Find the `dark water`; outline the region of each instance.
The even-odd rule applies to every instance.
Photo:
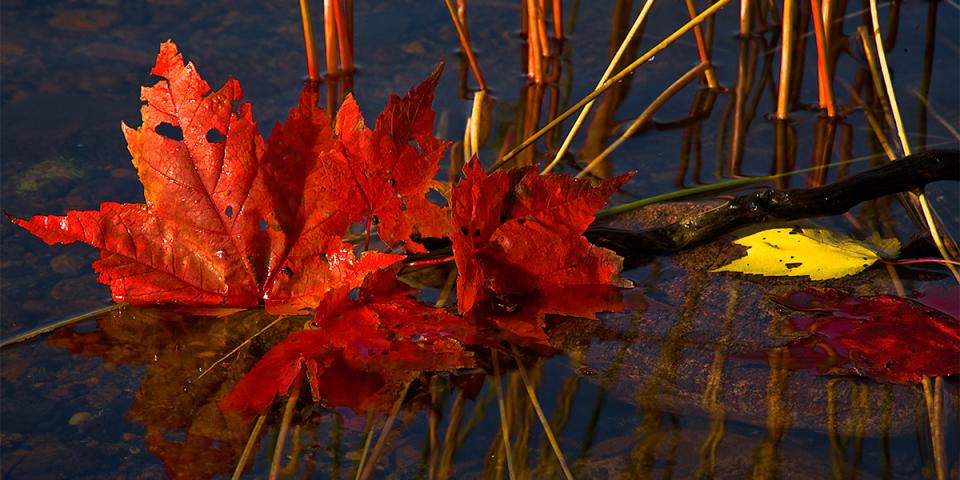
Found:
[[[935,478],[930,428],[921,387],[787,370],[771,348],[786,342],[784,313],[765,294],[796,287],[795,281],[747,279],[705,272],[724,247],[718,244],[671,257],[658,257],[625,273],[638,286],[625,293],[631,311],[601,316],[603,323],[559,322],[552,337],[564,353],[526,365],[566,459],[577,478],[745,478]],[[118,123],[139,124],[139,86],[154,82],[148,74],[159,43],[171,37],[215,88],[230,75],[240,80],[264,136],[296,101],[306,71],[297,2],[3,2],[0,21],[2,208],[19,216],[95,208],[100,201],[143,201]],[[0,355],[0,465],[4,478],[138,478],[230,476],[249,434],[249,425],[232,425],[219,416],[215,403],[250,363],[240,359],[195,383],[200,371],[262,325],[263,318],[208,320],[128,308],[42,339],[4,349]],[[834,84],[845,118],[831,125],[806,107],[817,99],[814,40],[808,39],[798,107],[789,124],[772,123],[779,56],[772,32],[748,41],[738,39],[736,4],[720,12],[713,27],[713,54],[722,91],[711,93],[691,84],[656,113],[654,125],[627,141],[602,171],[612,173],[640,171],[615,202],[744,175],[763,175],[870,155],[873,160],[782,178],[777,185],[797,187],[836,178],[885,161],[863,114],[846,88],[864,84],[859,44],[850,36],[853,55],[840,55]],[[568,35],[559,82],[537,92],[522,78],[519,1],[470,2],[471,38],[495,98],[491,132],[479,155],[489,165],[528,99],[542,94],[541,126],[555,103],[567,106],[588,93],[607,64],[618,9],[631,12],[622,21],[629,25],[640,6],[629,2],[565,2]],[[451,20],[440,2],[356,2],[356,95],[370,122],[392,92],[406,92],[444,56],[449,66],[437,90],[438,135],[460,139],[472,101],[462,96],[457,74],[463,69]],[[489,376],[464,376],[420,382],[393,427],[377,470],[381,478],[426,478],[429,465],[451,465],[453,475],[486,478],[505,471],[500,453],[500,416]],[[956,148],[960,115],[960,11],[954,1],[880,7],[894,82],[911,145]],[[90,265],[97,252],[84,246],[48,247],[5,221],[0,226],[2,237],[2,338],[110,304],[109,290],[96,282]],[[283,459],[296,478],[353,478],[362,447],[367,415],[303,406]],[[686,37],[639,70],[620,91],[621,103],[608,105],[611,117],[590,122],[592,142],[574,144],[583,157],[598,153],[620,123],[630,121],[697,59],[692,36]],[[543,478],[561,474],[515,369],[503,375],[518,477]],[[822,219],[821,224],[866,235],[877,227],[906,241],[919,231],[897,202],[882,200],[855,209],[851,216]],[[957,379],[943,381],[943,444],[949,478],[960,475],[960,416]],[[637,52],[646,51],[686,19],[681,3],[655,4]],[[906,293],[951,287],[944,268],[898,268]],[[927,191],[951,234],[958,236],[958,185],[939,182]],[[826,283],[862,294],[895,293],[887,270],[875,267],[854,279]],[[248,476],[267,476],[280,413],[268,420]],[[864,21],[859,5],[849,5],[843,31],[849,36]],[[560,136],[538,146],[540,153],[563,140]],[[262,349],[277,338],[265,337],[253,347]],[[431,433],[438,435],[439,447],[430,448]],[[686,125],[677,121],[701,111]]]

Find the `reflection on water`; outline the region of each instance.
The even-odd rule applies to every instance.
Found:
[[[937,478],[937,456],[947,478],[960,474],[960,388],[955,378],[920,385],[893,385],[856,377],[830,377],[788,368],[789,317],[767,297],[798,286],[787,280],[758,281],[706,273],[731,254],[725,244],[713,244],[670,257],[645,259],[627,274],[638,287],[624,293],[629,311],[603,316],[602,323],[553,317],[549,342],[560,354],[547,358],[526,351],[520,360],[570,469],[576,478]],[[173,0],[132,6],[103,2],[80,8],[63,2],[5,2],[2,12],[2,198],[5,209],[19,214],[94,207],[99,200],[137,201],[139,188],[116,124],[121,120],[136,124],[138,91],[158,43],[172,36],[216,85],[230,73],[241,80],[263,132],[293,104],[305,73],[296,3],[197,4]],[[204,375],[209,366],[273,320],[253,311],[222,318],[199,318],[151,309],[123,309],[30,343],[1,351],[0,454],[3,477],[227,477],[233,472],[250,438],[254,420],[224,415],[216,405],[262,354],[306,320],[297,318],[271,329]],[[830,67],[840,118],[824,118],[806,107],[819,102],[814,38],[803,37],[790,86],[796,94],[790,121],[775,121],[780,53],[779,28],[764,2],[756,4],[751,36],[735,37],[737,8],[728,7],[703,27],[721,90],[686,87],[592,174],[603,178],[636,168],[640,173],[618,198],[619,202],[732,178],[811,170],[774,179],[775,187],[820,185],[879,162],[900,147],[888,111],[860,46],[864,14],[856,4],[824,34],[833,39]],[[504,477],[508,471],[505,437],[517,478],[555,478],[563,472],[544,433],[512,352],[504,350],[496,379],[490,353],[481,351],[479,368],[452,375],[420,375],[399,402],[387,398],[387,414],[314,404],[306,394],[295,406],[281,463],[283,471],[299,478],[353,478],[362,458],[376,476],[409,478]],[[520,2],[469,2],[470,38],[492,94],[479,104],[490,124],[465,130],[468,144],[452,151],[477,153],[489,165],[592,89],[643,2],[606,2],[564,2],[566,40],[550,40],[546,82],[528,85],[522,77],[529,49],[518,31]],[[438,91],[438,135],[458,139],[473,105],[451,23],[441,4],[402,2],[355,2],[357,75],[326,83],[329,105],[350,91],[372,106],[415,83],[443,54],[464,73],[444,76]],[[884,40],[909,138],[916,148],[956,145],[959,11],[947,1],[881,6]],[[87,267],[95,253],[80,247],[50,248],[2,223],[3,337],[106,304],[109,296]],[[584,167],[701,54],[692,35],[661,53],[600,100],[559,168],[571,174]],[[910,220],[914,204],[886,198],[822,222],[844,231],[911,237],[918,229]],[[876,267],[851,280],[829,283],[861,295],[921,291],[951,281],[936,267]],[[628,63],[690,17],[679,5],[661,1],[622,63]],[[269,471],[285,405],[278,399],[256,436],[247,474],[263,476]],[[958,232],[957,184],[934,184],[928,193],[949,231]],[[571,121],[514,158],[517,165],[551,161]],[[810,13],[804,5],[798,22],[809,30]],[[444,271],[432,284],[439,290],[449,276]],[[867,158],[871,161],[833,166],[835,162]]]

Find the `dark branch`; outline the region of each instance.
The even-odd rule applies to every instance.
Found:
[[[704,243],[743,227],[767,222],[792,220],[841,214],[862,202],[887,195],[919,189],[932,182],[944,180],[960,181],[960,150],[932,150],[911,155],[904,158],[821,187],[806,189],[778,190],[768,189],[737,197],[718,207],[671,224],[640,231],[631,231],[598,225],[591,226],[585,234],[592,243],[611,249],[624,256],[671,253]]]

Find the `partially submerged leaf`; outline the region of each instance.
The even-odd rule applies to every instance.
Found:
[[[712,271],[716,272],[725,271],[771,276],[807,276],[812,280],[826,280],[856,274],[864,270],[881,258],[895,256],[900,247],[897,239],[877,239],[873,245],[846,237],[827,229],[794,227],[768,229],[738,239],[734,243],[748,247],[746,255]]]
[[[621,287],[629,286],[629,282],[619,276],[623,260],[612,251],[590,244],[583,235],[595,212],[605,204],[608,197],[631,177],[627,175],[605,181],[595,188],[588,181],[557,175],[538,175],[534,167],[486,174],[476,158],[465,166],[463,180],[453,190],[454,227],[452,236],[454,255],[460,275],[457,285],[458,307],[461,313],[467,312],[479,301],[490,296],[562,289],[574,290],[580,286],[605,285]]]
[[[341,289],[318,309],[313,329],[296,332],[270,350],[222,401],[221,408],[250,415],[263,412],[278,395],[286,395],[298,375],[305,374],[315,400],[331,407],[345,406],[358,411],[385,410],[392,402],[392,395],[421,372],[448,371],[474,365],[473,354],[463,348],[465,344],[476,342],[476,335],[472,327],[460,318],[442,309],[423,305],[410,297],[412,290],[395,280],[392,271],[385,271],[370,278],[360,290],[356,301],[348,299],[349,289]]]
[[[787,345],[789,352],[789,365],[793,368],[814,368],[826,374],[857,374],[878,380],[898,383],[919,382],[923,375],[932,376],[954,375],[960,373],[960,323],[951,316],[908,299],[886,295],[858,298],[836,289],[808,288],[775,300],[794,310],[822,313],[816,316],[792,318],[789,323],[795,330],[811,334]]]

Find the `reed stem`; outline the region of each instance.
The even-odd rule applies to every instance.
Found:
[[[456,30],[461,46],[468,60],[469,66],[477,81],[480,90],[487,92],[488,88],[478,64],[474,53],[471,47],[469,38],[466,31],[465,27],[462,23],[456,9],[450,0],[443,0],[450,14]]]
[[[719,10],[729,4],[733,0],[719,0],[702,12],[695,18],[688,22],[629,65],[610,78],[602,85],[559,115],[542,128],[522,141],[519,145],[505,155],[489,169],[492,171],[496,170],[504,165],[511,159],[531,145],[597,97],[645,63],[651,59],[695,26],[700,24]]]
[[[646,0],[631,28],[621,43],[616,52],[608,64],[595,89],[601,88],[611,75],[623,56],[629,46],[634,40],[640,28],[643,24],[649,11],[653,4],[654,0]],[[561,146],[558,150],[553,159],[544,169],[541,173],[544,174],[549,173],[562,159],[568,150],[573,140],[596,101],[591,100],[583,108],[574,123]]]
[[[623,143],[637,132],[643,126],[649,121],[658,109],[684,87],[709,68],[708,64],[701,63],[687,72],[673,83],[656,98],[631,124],[623,133],[602,152],[587,165],[576,177],[579,178],[587,174],[595,167],[605,160]]]
[[[320,80],[319,70],[317,60],[316,51],[315,36],[312,19],[309,0],[300,0],[300,5],[307,61],[309,81],[315,84]]]
[[[285,444],[287,433],[292,420],[293,412],[299,397],[302,385],[303,375],[301,372],[296,378],[290,390],[290,394],[286,403],[274,452],[270,470],[268,476],[269,480],[276,480],[279,474],[283,451]]]
[[[708,67],[703,71],[707,87],[714,90],[718,85],[715,73],[712,67],[709,54],[701,27],[698,24],[694,29],[695,40],[701,63]],[[686,8],[691,19],[695,18],[697,13],[695,5],[692,0],[685,0]]]
[[[339,72],[338,57],[336,17],[335,9],[337,0],[324,0],[324,30],[325,56],[327,72],[327,76],[336,76]]]
[[[778,87],[777,110],[776,117],[782,120],[789,118],[790,108],[790,87],[792,75],[792,62],[794,54],[796,14],[796,0],[784,0],[782,26],[782,38],[780,80]]]

